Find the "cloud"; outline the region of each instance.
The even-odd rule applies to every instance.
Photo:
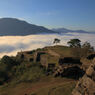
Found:
[[[71,39],[75,38],[79,38],[82,42],[89,41],[95,48],[95,35],[91,34],[87,34],[75,33],[67,33],[65,34],[58,35],[56,34],[49,35],[51,34],[47,35],[49,34],[40,35],[36,35],[22,36],[1,36],[0,39],[0,57],[5,56],[3,55],[8,55],[10,56],[18,54],[16,53],[22,50],[25,51],[23,50],[27,51],[25,50],[31,50],[39,48],[42,48],[46,46],[50,46],[54,44],[53,43],[54,38],[59,38],[61,41],[61,43],[59,44],[63,45],[67,45],[67,42]]]
[[[35,13],[35,15],[46,16],[52,16],[57,15],[61,12],[57,10],[58,11],[54,10],[50,10],[52,11],[43,12],[39,12]]]
[[[3,45],[1,46],[0,47],[0,53],[7,52],[5,53],[9,53],[15,50],[15,47],[8,45]]]

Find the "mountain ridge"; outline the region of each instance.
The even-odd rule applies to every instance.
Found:
[[[86,33],[91,34],[89,33],[94,34],[95,34],[95,32],[90,32],[83,30],[72,30],[64,28],[54,28],[51,30],[56,32],[63,33]]]
[[[24,36],[34,34],[49,33],[57,33],[53,31],[46,28],[42,26],[38,26],[33,24],[31,24],[25,21],[17,19],[18,18],[1,18],[0,21],[0,36]]]
[[[91,34],[89,33],[95,34],[95,32],[89,32],[82,30],[72,30],[64,28],[60,28],[54,29],[56,28],[52,29],[49,29],[42,26],[35,25],[27,22],[26,21],[15,18],[1,18],[0,21],[0,36],[23,36],[37,34],[55,34],[70,33],[86,33]]]

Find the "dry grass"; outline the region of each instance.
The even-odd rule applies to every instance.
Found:
[[[4,87],[0,87],[0,95],[26,95],[24,94],[31,95],[70,95],[70,94],[76,83],[76,81],[69,79],[61,78],[57,78],[47,77],[42,79],[38,82],[34,83],[23,83],[12,85],[14,84],[3,86]],[[67,93],[69,94],[66,94]]]

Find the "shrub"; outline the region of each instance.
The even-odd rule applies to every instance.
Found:
[[[15,79],[16,77],[18,81],[21,82],[31,82],[38,81],[41,77],[45,76],[45,73],[44,68],[41,67],[40,64],[36,63],[28,63],[24,62],[26,63],[22,63],[14,69],[15,71],[14,70]],[[29,65],[28,67],[26,66]]]
[[[2,65],[0,62],[0,85],[4,83],[4,82],[8,80],[8,76],[7,67],[6,65],[2,63]]]

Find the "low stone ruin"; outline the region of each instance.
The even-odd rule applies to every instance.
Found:
[[[44,52],[35,52],[34,57],[34,61],[36,62],[40,62],[41,60],[41,55],[44,55],[46,53]]]

